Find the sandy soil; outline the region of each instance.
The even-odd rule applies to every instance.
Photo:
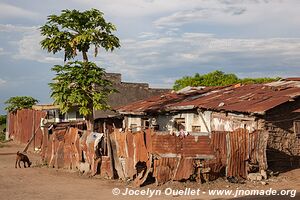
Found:
[[[127,183],[116,180],[107,180],[100,178],[90,178],[81,175],[77,172],[71,172],[63,170],[52,169],[45,167],[41,167],[37,165],[39,158],[37,154],[29,152],[29,156],[33,163],[33,167],[24,169],[14,169],[15,159],[15,155],[18,150],[21,152],[24,146],[15,144],[11,142],[4,144],[0,151],[0,189],[1,199],[20,199],[24,200],[41,199],[49,200],[56,199],[105,199],[109,200],[116,199],[200,199],[219,199],[230,198],[226,196],[210,196],[206,193],[198,196],[159,195],[149,198],[147,196],[112,195],[112,189],[119,188],[122,193],[127,188],[140,191],[150,189],[155,189],[163,191],[167,188],[178,189],[192,188],[193,189],[199,189],[206,192],[210,189],[259,189],[267,190],[271,188],[279,190],[284,189],[295,189],[299,192],[294,199],[300,199],[300,169],[289,171],[267,181],[268,185],[262,185],[260,182],[256,183],[247,182],[246,184],[235,184],[229,183],[221,179],[213,182],[200,185],[195,183],[169,183],[159,187],[152,185],[141,188],[133,188]],[[249,196],[237,198],[240,199],[290,199],[290,196],[260,197]]]

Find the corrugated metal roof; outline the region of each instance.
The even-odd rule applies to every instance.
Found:
[[[290,78],[286,78],[283,80],[290,81],[300,81],[300,77],[288,77]]]
[[[196,88],[192,88],[192,92],[189,91],[173,92],[166,93],[162,95],[152,97],[145,100],[138,101],[118,108],[116,109],[119,113],[126,114],[144,114],[148,112],[157,112],[164,111],[168,110],[168,106],[177,103],[181,102],[187,98],[189,97],[192,98],[198,97],[210,91],[212,91],[218,88],[225,88],[223,87],[207,87],[205,88],[201,88],[197,90],[193,90]]]
[[[278,81],[266,84],[259,84],[239,85],[224,87],[211,87],[198,90],[191,93],[186,92],[185,94],[169,93],[161,96],[157,96],[146,100],[136,102],[120,108],[117,110],[122,113],[144,113],[165,111],[190,109],[197,108],[201,108],[210,110],[242,112],[243,113],[249,113],[264,114],[266,111],[284,103],[292,100],[300,95],[300,82],[296,81]]]

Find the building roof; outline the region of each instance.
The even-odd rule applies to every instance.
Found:
[[[59,106],[58,105],[48,104],[39,104],[37,105],[33,105],[32,108],[34,110],[52,110],[59,109]]]
[[[244,85],[238,84],[233,86],[213,88],[212,87],[199,89],[190,93],[185,92],[185,94],[175,93],[169,93],[133,103],[118,109],[119,112],[125,114],[138,114],[154,112],[169,111],[183,110],[199,108],[203,109],[219,111],[226,111],[246,113],[265,114],[265,112],[273,108],[289,101],[291,101],[300,96],[300,81],[295,81],[282,80],[278,81],[265,84],[254,84]]]
[[[167,111],[170,105],[174,105],[178,103],[185,101],[183,100],[196,98],[208,92],[214,91],[214,90],[223,88],[225,87],[202,87],[198,88],[194,87],[189,87],[181,90],[177,92],[170,92],[162,94],[162,95],[151,97],[147,99],[134,102],[125,106],[124,106],[117,108],[117,111],[122,114],[143,114],[153,112],[160,112]]]
[[[288,77],[290,78],[286,78],[283,80],[290,81],[300,81],[300,77]]]

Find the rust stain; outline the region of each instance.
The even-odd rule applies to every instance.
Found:
[[[181,155],[187,157],[199,157],[196,155],[212,155],[213,153],[210,143],[210,141],[209,136],[195,136],[189,135],[183,138],[178,137],[173,135],[167,134],[162,135],[158,134],[153,134],[151,139],[152,143],[152,153],[159,154],[168,154],[168,153]]]

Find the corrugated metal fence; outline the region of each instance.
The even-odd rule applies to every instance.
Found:
[[[23,109],[12,113],[12,112],[8,114],[9,125],[8,126],[9,137],[18,142],[24,144],[28,143],[35,131],[36,133],[35,137],[31,145],[35,148],[36,147],[40,148],[42,144],[43,135],[41,130],[40,127],[41,118],[43,118],[46,116],[46,112],[29,109]]]

